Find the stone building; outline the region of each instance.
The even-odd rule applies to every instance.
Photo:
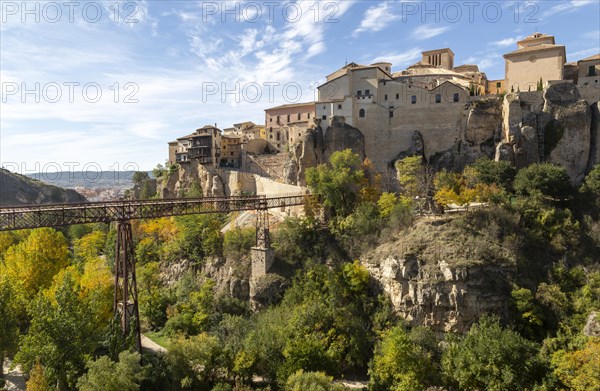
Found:
[[[229,135],[224,134],[221,138],[221,156],[220,165],[233,168],[236,168],[240,166],[241,153],[242,153],[243,138],[239,136]]]
[[[385,127],[400,125],[408,118],[404,112],[420,108],[442,106],[449,104],[465,104],[470,93],[474,95],[485,94],[487,87],[487,78],[476,65],[467,64],[454,68],[454,53],[448,48],[423,52],[422,60],[403,71],[391,73],[392,64],[387,62],[374,63],[368,66],[351,63],[327,76],[327,81],[318,88],[317,117],[321,122],[321,127],[325,133],[333,117],[343,117],[346,124],[356,127],[369,133],[375,121],[383,121],[387,123]]]
[[[586,85],[591,86],[600,87],[600,54],[596,54],[596,55],[583,59],[577,62],[578,74],[577,84],[582,85]]]
[[[179,138],[175,141],[169,143],[169,162],[172,164],[184,164],[196,159],[202,165],[216,166],[220,163],[221,149],[221,131],[214,126],[207,125],[198,129],[193,133]]]
[[[285,151],[287,146],[297,140],[298,134],[303,135],[310,128],[315,116],[316,109],[315,102],[307,102],[303,103],[288,104],[270,108],[265,110],[265,138],[275,151],[280,152]]]
[[[507,92],[512,91],[535,91],[540,80],[545,85],[548,81],[564,80],[564,66],[566,62],[566,57],[565,46],[555,44],[554,36],[549,35],[536,32],[522,40],[517,42],[517,50],[504,54],[505,62],[505,76]]]

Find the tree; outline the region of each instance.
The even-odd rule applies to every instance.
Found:
[[[14,352],[18,342],[18,324],[17,319],[18,309],[16,306],[15,297],[16,295],[10,282],[7,278],[0,275],[0,379],[4,378],[3,367],[4,359],[6,354]]]
[[[596,337],[589,337],[586,344],[582,349],[570,352],[566,352],[561,350],[555,353],[552,358],[552,363],[555,367],[554,372],[555,376],[570,390],[579,391],[596,390],[600,389],[600,338]]]
[[[30,373],[29,379],[26,384],[26,391],[52,391],[53,387],[51,387],[49,382],[44,373],[44,369],[38,361],[35,364]]]
[[[473,326],[462,340],[450,339],[442,357],[442,364],[444,375],[457,384],[460,389],[469,390],[524,390],[530,388],[541,376],[543,367],[537,356],[537,348],[535,344],[525,339],[514,331],[502,329],[497,317],[484,316]]]
[[[465,169],[465,175],[469,180],[471,175],[474,182],[473,185],[480,183],[488,185],[496,184],[497,185],[508,191],[511,189],[516,172],[515,168],[508,161],[496,161],[485,158],[481,158]]]
[[[31,300],[39,290],[46,288],[50,285],[55,274],[67,266],[69,253],[68,244],[63,234],[50,228],[40,228],[31,231],[27,239],[8,249],[4,258],[4,267],[0,266],[0,274],[4,273],[8,278],[22,286],[22,291],[27,301]]]
[[[339,216],[344,217],[351,213],[357,203],[360,186],[364,179],[364,173],[361,168],[361,162],[358,155],[354,153],[349,149],[341,151],[337,151],[332,154],[330,158],[329,164],[322,164],[316,167],[309,168],[306,173],[306,178],[307,184],[311,189],[314,194],[322,198],[322,202],[330,213],[334,216]]]
[[[425,388],[430,367],[429,359],[425,352],[417,345],[411,342],[406,332],[402,326],[396,326],[385,333],[380,343],[376,346],[374,356],[369,369],[370,379],[370,389],[374,391],[395,390],[399,391],[422,390]]]
[[[38,360],[44,368],[44,376],[60,390],[72,389],[85,366],[85,358],[94,351],[101,336],[99,330],[101,326],[95,323],[94,311],[90,307],[89,302],[82,298],[82,290],[72,272],[64,272],[55,281],[56,287],[53,296],[40,292],[28,307],[28,312],[32,319],[28,334],[21,341],[19,351],[15,357],[15,361],[21,364],[26,372],[30,371]]]
[[[333,378],[322,372],[304,372],[303,370],[299,370],[289,377],[286,383],[285,390],[288,391],[340,391],[346,389],[342,386],[333,384]]]
[[[563,200],[571,196],[573,190],[570,183],[570,179],[565,168],[548,163],[533,164],[520,170],[515,177],[514,186],[517,193],[521,195],[532,196],[555,201],[559,200]]]
[[[214,384],[218,378],[220,370],[220,352],[221,348],[218,338],[204,333],[187,338],[182,338],[172,344],[167,357],[171,368],[174,380],[179,384],[181,388],[194,390],[199,389],[210,389],[210,385]]]
[[[73,247],[74,245],[74,250],[75,258],[80,261],[92,259],[101,255],[103,251],[106,240],[106,235],[104,232],[96,230],[89,233],[85,235],[79,239],[74,240]]]
[[[78,391],[95,391],[99,390],[112,391],[134,391],[139,390],[140,384],[144,379],[144,373],[140,362],[141,358],[140,354],[124,351],[119,354],[118,362],[114,362],[107,356],[103,356],[95,360],[89,360],[86,365],[88,372],[78,379],[77,384]]]

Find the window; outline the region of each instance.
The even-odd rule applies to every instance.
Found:
[[[280,133],[277,133],[277,139],[276,137],[277,141],[280,141],[281,137]]]
[[[272,122],[273,118],[270,118],[270,122]]]
[[[230,152],[230,156],[233,156],[234,154],[234,152]]]
[[[588,76],[595,76],[596,74],[595,70],[595,66],[589,66],[588,71]]]
[[[417,100],[417,99],[416,95],[412,95],[411,98],[411,104],[416,104]]]
[[[359,112],[359,116],[360,118],[364,118],[365,116],[365,109],[360,109]]]
[[[307,114],[308,119],[312,118],[311,117],[311,113],[310,112],[308,113]]]
[[[301,120],[301,115],[299,112],[297,115],[297,119],[300,120]]]
[[[326,120],[327,118],[326,114],[325,116],[324,114],[322,117],[322,120]]]
[[[455,102],[459,102],[459,93],[454,93],[453,97],[453,101]]]
[[[388,98],[388,95],[386,95],[388,94],[384,95],[384,100],[386,100],[387,102]]]
[[[287,117],[287,121],[289,124],[290,120],[290,116],[288,113]]]
[[[357,96],[361,96],[362,93],[360,89],[358,92],[357,90]]]
[[[393,118],[394,117],[394,113],[393,108],[390,108],[389,113],[389,118]]]
[[[278,124],[280,121],[280,117],[278,114],[277,119]]]
[[[501,82],[497,82],[496,85],[497,88],[501,88]]]
[[[435,98],[435,102],[437,103],[441,103],[441,94],[436,94]]]
[[[272,126],[271,128],[270,126],[270,132],[274,131],[273,130]]]
[[[365,90],[365,96],[370,96],[370,90]]]
[[[340,104],[338,104],[338,109],[341,110],[342,109],[342,105]]]
[[[272,141],[273,138],[273,135],[271,135],[273,134],[269,135],[269,137]]]
[[[298,137],[302,136],[301,135],[301,132],[298,132]]]
[[[397,93],[396,96],[396,100],[400,99],[399,98],[399,93]]]

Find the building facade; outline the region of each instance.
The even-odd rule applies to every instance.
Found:
[[[298,134],[305,134],[308,129],[312,127],[312,124],[315,117],[316,109],[315,102],[305,102],[307,103],[288,104],[270,108],[265,110],[265,139],[275,151],[280,152],[285,151],[287,147],[298,139]]]
[[[170,163],[184,164],[193,161],[197,161],[201,164],[206,165],[216,166],[220,163],[221,151],[221,131],[214,126],[207,125],[198,129],[193,133],[179,138],[175,141],[169,143],[169,159]]]
[[[564,45],[556,45],[554,36],[539,33],[535,33],[522,40],[517,42],[517,50],[504,55],[505,61],[505,76],[507,92],[528,91],[534,91],[538,88],[538,84],[541,80],[543,85],[550,81],[564,80],[564,68],[566,61],[566,54]]]
[[[600,87],[600,54],[596,54],[596,55],[583,59],[577,62],[578,73],[577,84],[582,85],[593,86]]]

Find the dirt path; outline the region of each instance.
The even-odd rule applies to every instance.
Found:
[[[3,364],[3,368],[5,376],[6,384],[6,391],[25,391],[26,387],[26,383],[24,375],[21,371],[20,366],[16,366],[13,370],[10,370],[11,361],[7,359]]]
[[[150,350],[154,353],[166,353],[167,351],[165,348],[159,345],[144,335],[142,333],[141,337],[141,341],[142,349]]]

